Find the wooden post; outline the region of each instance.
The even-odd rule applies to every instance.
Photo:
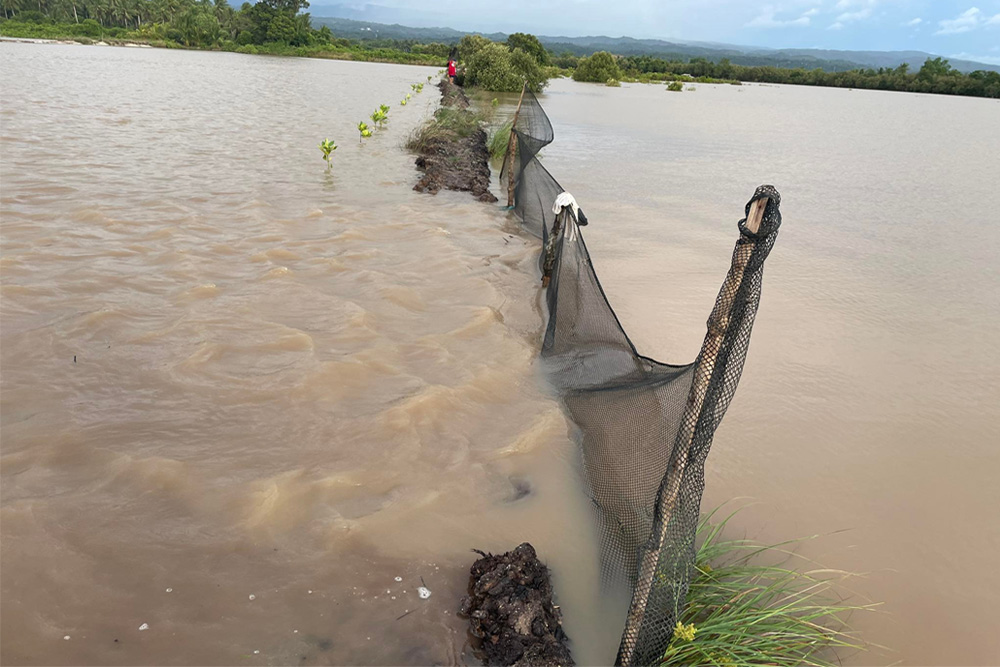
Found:
[[[554,265],[555,253],[559,236],[562,232],[569,214],[568,207],[563,207],[555,217],[552,230],[549,236],[548,241],[543,250],[544,254],[543,267],[542,286],[546,288],[549,286]]]
[[[691,447],[706,399],[710,380],[714,372],[719,351],[729,327],[731,314],[737,290],[742,280],[747,264],[756,244],[748,243],[738,246],[728,273],[708,322],[708,330],[695,366],[693,381],[681,423],[681,429],[675,442],[680,447],[675,466],[668,471],[668,477],[661,487],[656,500],[658,521],[653,527],[641,560],[636,587],[634,591],[616,664],[630,666],[635,665],[635,653],[656,571],[656,567],[666,538],[668,528],[677,502]],[[763,197],[753,202],[747,216],[746,227],[752,234],[758,232],[769,198]]]
[[[516,153],[517,137],[515,131],[526,87],[526,80],[523,85],[518,104],[513,118],[509,141],[507,160],[508,190],[508,208],[514,207],[514,161]]]

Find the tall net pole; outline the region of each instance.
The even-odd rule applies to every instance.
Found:
[[[508,148],[508,154],[506,160],[506,168],[508,179],[508,207],[514,207],[514,192],[515,188],[514,169],[514,163],[517,147],[517,140],[516,129],[519,116],[524,97],[527,81],[524,82],[517,107],[513,117]]]
[[[674,449],[675,455],[657,494],[652,530],[641,557],[637,581],[628,613],[616,664],[630,666],[638,664],[636,651],[647,612],[651,590],[657,579],[657,567],[667,539],[668,529],[677,505],[682,483],[699,428],[706,420],[706,412],[715,411],[715,401],[709,396],[710,391],[726,391],[726,386],[712,379],[728,372],[725,367],[717,367],[720,352],[729,331],[734,309],[740,305],[737,300],[750,258],[763,238],[756,238],[771,196],[778,197],[772,186],[760,186],[752,201],[734,253],[732,263],[707,323],[708,330],[694,368],[694,376]],[[739,378],[741,367],[736,370],[735,381]]]

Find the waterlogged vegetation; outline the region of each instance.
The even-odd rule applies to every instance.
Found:
[[[872,611],[876,605],[844,602],[841,595],[844,584],[851,574],[825,569],[811,569],[809,562],[791,551],[800,540],[767,546],[746,539],[730,540],[722,538],[731,516],[716,523],[711,522],[716,510],[703,519],[698,528],[698,539],[701,543],[696,555],[695,568],[684,609],[674,631],[674,635],[662,659],[661,665],[757,665],[834,667],[845,652],[863,650],[864,645],[847,623],[851,614]],[[789,561],[803,567],[802,571],[791,567]]]

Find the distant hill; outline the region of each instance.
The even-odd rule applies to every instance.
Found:
[[[812,69],[819,68],[828,71],[842,71],[863,68],[894,68],[905,62],[917,70],[927,58],[938,57],[934,54],[916,51],[853,51],[810,49],[778,49],[700,42],[670,42],[662,40],[599,36],[572,37],[538,35],[539,40],[554,53],[570,52],[579,56],[603,50],[622,55],[647,55],[686,60],[697,56],[716,61],[726,58],[738,65]],[[312,9],[314,26],[327,25],[336,36],[359,40],[412,40],[422,42],[456,43],[467,34],[481,34],[495,41],[504,41],[508,35],[502,32],[490,33],[457,30],[447,27],[417,27],[354,18],[364,16],[388,21],[412,19],[415,24],[447,19],[435,13],[385,7],[367,4],[357,8],[344,5],[313,5]],[[1000,71],[1000,66],[950,59],[951,66],[963,72],[978,70]]]

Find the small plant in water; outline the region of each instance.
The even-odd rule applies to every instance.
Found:
[[[406,106],[407,102],[407,99],[405,98],[401,100],[400,105],[402,106]]]
[[[681,92],[684,88],[684,83],[681,81],[674,81],[669,83],[666,90],[673,92]]]
[[[332,165],[331,161],[333,152],[337,149],[335,142],[327,138],[325,138],[319,145],[320,148],[323,154],[323,159],[326,161],[328,170]]]
[[[409,100],[412,97],[411,94],[407,93],[405,97],[405,99]]]
[[[359,144],[361,141],[361,139],[368,138],[372,136],[372,132],[364,121],[360,121],[358,125],[358,129],[360,134]]]
[[[380,108],[374,111],[370,116],[371,119],[375,125],[379,127],[383,124],[387,117],[387,113]]]
[[[429,83],[432,79],[432,76],[430,75],[427,76],[427,80]]]

